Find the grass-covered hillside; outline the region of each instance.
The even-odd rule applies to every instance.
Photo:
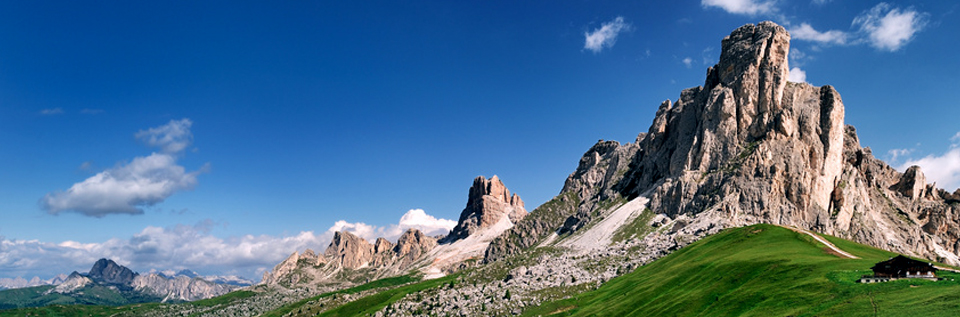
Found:
[[[588,316],[896,316],[960,316],[960,273],[938,272],[946,280],[936,282],[912,279],[876,284],[860,284],[855,281],[862,275],[871,273],[869,269],[875,263],[889,258],[895,254],[832,237],[826,237],[838,247],[861,258],[845,259],[834,255],[812,237],[783,228],[769,225],[756,225],[727,230],[694,243],[635,271],[610,281],[599,288],[569,299],[544,304],[527,310],[523,315]]]
[[[69,295],[49,291],[55,286],[44,285],[33,287],[13,289],[0,291],[0,310],[27,307],[36,307],[52,305],[119,305],[159,301],[163,298],[147,295],[137,292],[127,292],[104,286],[94,285],[86,287]]]

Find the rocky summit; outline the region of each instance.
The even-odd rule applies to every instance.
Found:
[[[126,285],[132,283],[135,277],[139,275],[126,267],[122,266],[111,260],[105,259],[99,259],[93,266],[89,272],[88,275],[92,280],[107,284],[113,284]]]
[[[514,224],[528,215],[523,202],[516,193],[511,195],[509,191],[496,175],[488,180],[482,177],[476,177],[469,191],[467,206],[461,213],[458,223],[440,243],[450,243],[464,238],[481,229],[492,227],[505,216]]]
[[[839,92],[831,86],[820,87],[787,81],[790,34],[782,27],[769,21],[740,27],[723,39],[720,61],[708,69],[704,86],[683,90],[678,100],[662,102],[647,133],[640,133],[635,142],[625,144],[602,140],[585,153],[576,171],[569,176],[561,192],[541,215],[528,218],[492,244],[486,254],[492,261],[531,246],[554,233],[574,232],[590,223],[601,210],[602,201],[649,199],[647,208],[658,215],[658,221],[672,224],[670,242],[679,246],[724,228],[760,223],[797,226],[897,252],[958,264],[958,232],[957,196],[927,184],[918,166],[901,173],[874,157],[869,148],[861,147],[854,127],[844,124],[844,106]]]

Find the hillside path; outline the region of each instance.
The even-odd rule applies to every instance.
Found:
[[[795,227],[781,226],[782,227],[787,228],[794,231],[806,234],[812,237],[825,245],[835,252],[843,257],[854,259],[859,259],[859,257],[853,255],[840,249],[830,242],[822,237],[810,231],[803,229]]]

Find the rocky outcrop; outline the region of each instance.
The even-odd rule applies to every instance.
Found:
[[[183,275],[179,275],[175,277],[168,277],[155,273],[136,276],[130,284],[135,290],[162,298],[162,302],[192,301],[220,296],[238,288],[237,286],[213,283],[198,277],[190,277]]]
[[[331,262],[340,267],[350,269],[357,269],[366,266],[372,259],[374,251],[374,246],[364,239],[345,231],[337,231],[330,244],[324,253],[325,256],[331,259]]]
[[[378,238],[373,245],[366,240],[346,231],[337,232],[323,254],[315,254],[310,248],[302,253],[294,252],[271,271],[265,272],[261,284],[287,286],[309,284],[334,284],[351,285],[359,281],[364,281],[370,277],[384,277],[406,272],[417,259],[437,245],[436,238],[427,236],[417,229],[410,228],[403,233],[396,245],[383,238]],[[362,276],[360,280],[354,280]]]
[[[407,230],[399,239],[393,250],[397,264],[403,267],[406,267],[418,260],[425,254],[437,246],[437,239],[427,236],[420,231],[415,229]]]
[[[194,272],[186,270],[180,272],[174,277],[169,277],[159,273],[139,274],[109,259],[99,259],[86,276],[75,271],[56,287],[47,292],[70,294],[81,290],[90,285],[104,285],[121,292],[134,292],[138,298],[158,297],[164,302],[191,301],[219,296],[239,288],[239,286],[211,282],[200,277]]]
[[[895,190],[914,201],[916,201],[925,196],[925,192],[927,189],[926,179],[919,166],[910,166],[900,178],[898,183],[891,187],[891,189]]]
[[[869,148],[861,148],[854,127],[844,125],[844,105],[839,93],[833,87],[787,82],[789,35],[784,28],[769,21],[738,28],[722,41],[721,61],[708,69],[704,86],[684,90],[677,101],[663,101],[648,131],[639,135],[635,143],[599,142],[584,155],[576,171],[570,175],[561,193],[488,247],[486,258],[490,261],[518,252],[547,238],[553,232],[563,234],[579,230],[604,213],[604,208],[641,196],[649,198],[648,208],[673,225],[670,231],[681,245],[723,228],[760,223],[771,223],[805,228],[902,253],[958,264],[958,212],[954,195],[927,184],[919,168],[911,168],[902,174],[872,156]],[[538,216],[542,208],[548,216]]]
[[[92,267],[87,276],[98,283],[124,285],[128,285],[132,283],[134,279],[138,274],[127,268],[118,264],[111,260],[107,259],[100,259]]]
[[[481,176],[476,177],[469,191],[467,205],[461,213],[458,223],[440,243],[450,243],[464,238],[479,230],[491,227],[498,223],[502,217],[508,217],[513,224],[527,216],[523,202],[517,194],[511,195],[509,191],[496,175],[488,180]]]
[[[429,276],[439,276],[459,269],[463,260],[481,258],[490,241],[521,220],[528,214],[519,195],[511,193],[497,176],[487,179],[480,175],[474,180],[469,192],[467,204],[462,212],[458,224],[441,242],[415,228],[407,229],[395,243],[380,237],[373,243],[348,232],[336,232],[331,242],[322,255],[315,255],[309,250],[301,254],[295,252],[272,270],[264,273],[262,284],[283,286],[332,284],[349,285],[372,278],[379,278],[409,273],[412,269],[426,270]]]
[[[72,272],[67,278],[64,282],[58,285],[54,288],[46,292],[49,293],[62,293],[60,294],[70,293],[76,290],[81,289],[86,286],[94,283],[91,279],[77,272]]]

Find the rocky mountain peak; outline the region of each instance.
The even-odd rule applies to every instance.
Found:
[[[928,183],[918,167],[901,173],[874,157],[869,148],[860,147],[855,128],[844,125],[844,102],[834,87],[787,82],[790,34],[782,27],[769,21],[741,26],[723,39],[720,60],[709,69],[703,86],[684,89],[676,101],[666,100],[659,107],[650,128],[632,143],[601,141],[588,150],[558,196],[518,225],[507,235],[491,243],[485,258],[492,261],[534,245],[554,232],[566,233],[580,230],[624,200],[649,199],[646,208],[657,214],[659,224],[672,223],[662,246],[669,250],[724,228],[763,223],[796,226],[911,255],[955,264],[960,262],[960,233],[958,229],[960,190],[951,194]]]
[[[131,283],[138,274],[125,267],[120,265],[113,261],[108,259],[99,259],[93,266],[87,275],[95,281],[110,284],[127,285]]]
[[[783,27],[768,21],[756,25],[748,24],[737,29],[722,40],[720,60],[715,66],[709,69],[705,87],[709,91],[717,85],[731,88],[735,92],[740,92],[733,96],[745,116],[739,125],[740,135],[758,137],[763,127],[748,121],[752,117],[760,116],[765,119],[764,114],[778,111],[781,105],[782,97],[789,73],[788,58],[790,35]],[[766,120],[759,120],[761,124]]]
[[[398,256],[403,257],[409,256],[414,259],[424,252],[428,251],[437,245],[437,240],[434,238],[426,235],[417,229],[411,228],[404,232],[404,234],[399,238],[394,250]]]
[[[372,259],[374,252],[374,246],[364,239],[346,231],[336,231],[327,249],[325,250],[324,255],[331,258],[332,262],[343,268],[356,269],[367,265]]]
[[[498,223],[503,217],[507,217],[512,224],[522,219],[528,214],[524,207],[524,203],[516,193],[512,194],[495,174],[490,180],[480,176],[475,178],[469,192],[467,205],[461,213],[458,223],[440,243],[450,243],[464,238],[481,229],[491,227]]]

